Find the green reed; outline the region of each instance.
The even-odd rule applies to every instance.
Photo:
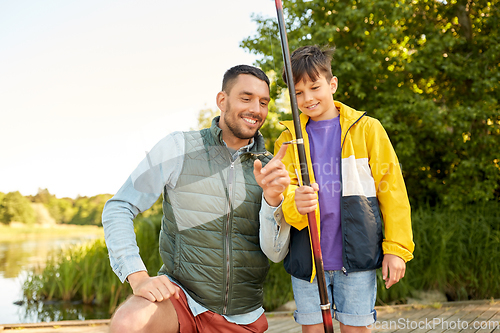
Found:
[[[412,215],[412,221],[415,245],[414,259],[407,263],[406,277],[387,291],[380,276],[378,287],[378,296],[381,303],[398,301],[402,302],[416,290],[438,290],[446,294],[449,300],[458,300],[500,298],[500,285],[498,281],[500,273],[500,203],[496,202],[464,207],[461,211],[437,207],[424,207],[415,210]]]
[[[68,301],[81,301],[85,304],[91,304],[107,307],[109,314],[113,312],[116,308],[131,292],[130,285],[122,284],[110,267],[107,249],[103,239],[98,239],[82,246],[75,246],[55,252],[48,259],[41,274],[34,270],[28,273],[28,277],[23,287],[25,299],[30,302],[57,300]],[[159,258],[154,261],[154,252],[158,255],[158,239],[152,235],[159,232],[159,219],[156,223],[152,220],[139,218],[135,226],[138,244],[141,249],[141,255],[148,267],[156,267],[156,271],[151,270],[150,274],[156,274],[159,268]]]
[[[294,299],[290,275],[286,272],[282,263],[274,263],[270,261],[270,267],[269,272],[264,283],[264,293],[263,306],[266,311],[272,311],[284,304]]]

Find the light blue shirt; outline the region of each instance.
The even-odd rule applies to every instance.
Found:
[[[112,269],[123,283],[130,274],[140,271],[148,271],[140,256],[134,232],[133,220],[140,213],[150,208],[156,201],[164,189],[174,189],[183,166],[185,145],[183,132],[174,132],[161,139],[139,164],[116,194],[107,202],[103,210],[102,221]],[[283,260],[288,251],[290,226],[285,222],[281,208],[281,204],[277,207],[270,207],[262,197],[259,236],[262,250],[271,261],[278,262]],[[249,324],[255,321],[264,313],[264,308],[260,308],[248,313],[239,315],[224,316],[228,321],[243,325]],[[185,292],[190,309],[195,316],[208,310],[195,301]],[[253,146],[253,142],[247,146],[241,148],[233,156],[236,160],[240,154],[247,151]]]

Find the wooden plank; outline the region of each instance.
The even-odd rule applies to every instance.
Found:
[[[268,323],[269,327],[267,332],[274,333],[286,331],[287,332],[301,332],[301,325],[297,324],[294,319],[292,313],[285,314],[281,314],[277,315],[272,313],[267,315]]]
[[[484,312],[488,309],[488,307],[477,303],[469,306],[464,307],[460,312],[455,315],[451,317],[445,322],[440,326],[446,330],[442,331],[446,333],[470,332],[469,327],[474,320]]]
[[[487,328],[483,330],[483,329],[478,330],[478,332],[489,332],[500,333],[500,301],[496,300],[498,301],[492,301],[491,304],[492,305],[491,310],[495,311],[494,315],[490,317],[487,321],[488,322],[488,326]]]
[[[404,312],[400,317],[385,323],[383,321],[381,326],[377,327],[376,323],[374,331],[379,332],[391,333],[389,332],[408,333],[414,331],[418,326],[419,321],[426,316],[431,313],[436,311],[436,309],[431,307],[422,307],[422,308]]]
[[[437,333],[453,333],[457,332],[470,333],[474,332],[481,333],[500,333],[500,327],[487,327],[476,330],[472,329],[472,322],[477,321],[495,322],[500,323],[500,301],[473,301],[471,302],[453,302],[445,303],[442,308],[406,306],[376,307],[378,314],[377,321],[392,320],[397,323],[400,318],[406,323],[410,321],[421,321],[426,319],[430,322],[434,319],[447,323],[449,327],[438,325],[432,329],[414,329],[406,327],[397,327],[393,329],[373,329],[373,332],[414,333],[418,332]],[[22,332],[31,333],[57,333],[61,332],[76,333],[101,333],[108,332],[109,320],[91,320],[87,321],[66,321],[46,323],[26,324],[0,325],[0,331],[7,333],[24,328]],[[300,333],[302,329],[300,324],[295,323],[292,313],[265,313],[268,318],[269,328],[267,332],[272,333]],[[463,330],[456,327],[458,321],[468,324],[468,330]],[[333,320],[335,333],[340,333],[338,321]]]
[[[499,303],[491,302],[489,308],[485,312],[475,319],[475,323],[473,325],[472,330],[476,333],[487,333],[491,332],[496,329],[500,327],[500,310]]]
[[[464,306],[448,306],[443,308],[445,311],[435,316],[431,319],[432,321],[432,327],[430,330],[426,330],[426,333],[440,333],[446,330],[442,328],[441,325],[444,321],[448,321],[449,322],[451,317],[459,313]]]
[[[0,326],[0,331],[16,331],[21,330],[28,333],[50,333],[57,332],[80,333],[103,333],[109,331],[108,325],[109,323],[109,319],[105,320],[95,320],[77,321],[79,320],[71,321],[47,322],[24,324],[9,324]]]

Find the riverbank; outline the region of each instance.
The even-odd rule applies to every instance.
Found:
[[[35,238],[37,239],[44,238],[73,237],[77,237],[85,235],[104,236],[103,228],[92,225],[64,225],[60,224],[50,225],[27,225],[19,223],[14,223],[10,225],[0,225],[0,241],[3,242],[27,240]]]

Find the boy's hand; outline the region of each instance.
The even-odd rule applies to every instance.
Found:
[[[318,204],[317,193],[315,193],[319,191],[319,186],[316,182],[310,185],[312,186],[302,186],[298,187],[295,191],[295,202],[297,209],[300,214],[304,215],[315,210]]]
[[[406,266],[405,261],[401,258],[395,255],[391,254],[385,254],[382,265],[382,273],[383,279],[385,283],[386,288],[388,289],[402,278],[404,277],[405,273]]]
[[[180,288],[171,282],[167,276],[161,275],[155,277],[151,277],[144,271],[138,271],[140,272],[133,273],[128,276],[128,280],[132,288],[134,295],[142,297],[152,302],[161,302],[173,296],[177,300],[180,296]]]
[[[265,200],[270,206],[277,207],[281,202],[283,198],[282,194],[290,183],[290,178],[285,166],[281,161],[285,155],[288,145],[282,145],[277,154],[268,162],[264,168],[262,166],[262,162],[257,159],[254,162],[254,175],[257,182],[263,190]]]

